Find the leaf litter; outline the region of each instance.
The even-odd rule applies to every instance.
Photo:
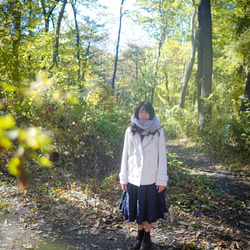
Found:
[[[137,232],[135,223],[129,223],[123,220],[118,207],[121,195],[119,184],[117,189],[113,187],[112,198],[110,190],[106,192],[100,188],[96,192],[92,192],[88,186],[80,184],[70,187],[48,180],[52,173],[51,172],[43,178],[38,178],[26,191],[20,191],[17,186],[3,176],[1,177],[0,196],[0,249],[118,249],[131,249]],[[249,249],[250,241],[249,206],[242,206],[241,202],[231,198],[222,193],[215,193],[216,197],[209,197],[203,189],[201,193],[197,193],[193,180],[180,181],[181,167],[177,170],[170,169],[170,183],[166,198],[168,202],[169,211],[165,218],[154,224],[152,232],[153,249],[219,249]],[[183,190],[184,186],[188,194],[182,201]],[[182,163],[179,158],[178,164]],[[199,181],[206,181],[200,178]]]

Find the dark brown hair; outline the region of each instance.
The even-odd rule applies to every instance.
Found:
[[[141,107],[144,107],[146,111],[150,114],[150,118],[148,119],[152,120],[154,118],[155,114],[154,108],[153,107],[151,103],[147,101],[142,101],[144,102],[140,102],[135,109],[134,116],[135,114],[135,118],[139,120],[139,111]]]

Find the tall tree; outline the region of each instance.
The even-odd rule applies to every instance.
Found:
[[[98,50],[96,46],[106,40],[108,36],[104,28],[105,24],[99,24],[101,20],[97,18],[91,19],[87,16],[88,17],[83,17],[84,22],[85,23],[80,26],[81,34],[80,38],[81,38],[80,42],[81,46],[80,48],[82,57],[80,57],[81,63],[81,72],[82,70],[81,78],[84,82],[86,80],[85,77],[87,70],[88,66],[91,66],[91,62],[96,61],[95,65],[97,65],[97,58],[95,58],[95,55],[96,49]]]
[[[154,77],[150,84],[151,92],[151,96],[150,100],[153,104],[155,90],[157,83],[161,83],[159,75],[160,64],[160,60],[163,46],[166,39],[177,37],[178,32],[176,27],[183,26],[186,21],[186,9],[182,8],[183,4],[183,1],[176,1],[172,0],[168,1],[160,0],[151,1],[143,0],[137,0],[136,3],[137,6],[142,8],[144,12],[147,11],[146,15],[142,15],[141,12],[137,12],[136,20],[157,42],[157,52],[155,58],[153,70]]]
[[[243,111],[250,110],[250,73],[249,69],[248,69],[246,81],[244,95],[244,99],[243,97],[242,103],[240,109],[240,111]]]
[[[21,72],[21,59],[19,53],[22,39],[22,35],[24,31],[23,23],[25,23],[24,8],[22,3],[18,0],[13,0],[9,1],[6,1],[0,5],[1,15],[1,36],[2,34],[1,41],[1,68],[4,68],[6,70],[5,73],[8,73],[8,79],[12,80],[14,84],[18,84],[20,80]]]
[[[158,10],[159,8],[159,15],[161,18],[162,19],[161,22],[162,23],[161,28],[159,32],[158,39],[158,51],[156,59],[154,74],[154,81],[152,85],[151,94],[151,102],[152,104],[154,100],[154,96],[155,88],[157,83],[157,79],[159,64],[159,62],[161,54],[161,49],[165,41],[167,35],[167,31],[169,26],[169,20],[167,20],[167,15],[165,7],[162,2],[159,2],[157,8]]]
[[[185,106],[185,100],[186,92],[189,80],[190,80],[191,75],[195,59],[196,49],[196,38],[194,25],[194,21],[196,13],[195,5],[194,7],[194,11],[191,20],[191,53],[189,62],[187,70],[184,81],[182,84],[182,87],[179,102],[179,106],[180,108],[184,108]],[[193,5],[194,5],[194,1],[193,0]]]
[[[53,64],[57,64],[57,57],[59,53],[59,43],[60,29],[63,16],[67,2],[67,0],[64,0],[63,3],[62,8],[61,8],[57,22],[56,32],[55,37],[55,42],[54,46],[53,59],[52,58]]]
[[[115,62],[113,75],[112,79],[112,83],[111,84],[113,90],[115,87],[115,81],[117,68],[118,58],[119,51],[120,39],[121,29],[123,13],[123,5],[125,0],[123,0],[121,1],[120,10],[120,14],[119,25],[118,36],[116,48]]]
[[[212,90],[212,70],[213,64],[212,41],[212,32],[211,13],[211,9],[210,0],[200,0],[199,4],[198,13],[198,59],[197,82],[198,107],[198,123],[200,128],[204,128],[206,124],[210,121],[212,113],[212,106],[210,101]]]
[[[249,38],[250,32],[250,13],[249,0],[242,0],[237,2],[238,5],[240,9],[240,11],[236,17],[234,17],[234,23],[237,25],[234,25],[237,38],[236,49],[234,50],[241,54],[242,62],[240,68],[245,70],[241,70],[244,77],[246,79],[245,84],[245,88],[243,97],[240,109],[240,111],[243,111],[250,110],[250,55],[250,50],[249,52],[250,44]]]
[[[80,78],[80,34],[78,25],[77,16],[76,1],[72,2],[71,1],[71,5],[73,10],[75,25],[76,33],[76,43],[77,53],[78,69],[78,81]]]
[[[59,0],[53,1],[52,2],[50,1],[47,2],[46,0],[41,0],[41,4],[44,17],[45,21],[45,32],[48,32],[49,30],[49,25],[50,19],[54,10],[59,2]],[[48,11],[47,9],[48,6]]]
[[[37,3],[31,0],[24,2],[20,0],[10,0],[4,1],[0,4],[0,75],[0,80],[5,79],[11,82],[11,84],[17,85],[22,82],[22,78],[29,77],[33,73],[33,69],[37,66],[30,62],[34,54],[31,50],[29,44],[35,45],[36,37],[39,37],[39,25],[41,16],[39,12],[39,7]]]

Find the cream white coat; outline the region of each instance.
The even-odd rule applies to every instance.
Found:
[[[167,186],[168,177],[167,172],[166,148],[165,143],[164,132],[162,128],[159,130],[160,136],[156,131],[155,135],[149,135],[145,136],[142,142],[139,134],[137,133],[133,135],[130,127],[126,130],[123,149],[120,174],[119,175],[121,184],[127,184],[128,182],[137,186],[143,185],[147,185],[151,184],[156,183],[156,185]]]

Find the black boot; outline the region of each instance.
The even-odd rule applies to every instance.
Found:
[[[134,244],[134,249],[140,249],[141,243],[143,239],[144,233],[144,229],[142,230],[138,230],[138,232],[135,243]]]
[[[152,245],[151,247],[151,245],[150,232],[146,232],[145,231],[144,236],[141,246],[141,249],[144,250],[151,250]]]

